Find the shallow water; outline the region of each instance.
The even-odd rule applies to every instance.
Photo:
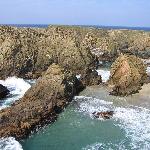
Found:
[[[103,87],[94,86],[96,87],[89,87],[80,94],[80,96],[75,97],[73,102],[71,104],[59,117],[57,121],[53,124],[48,126],[41,130],[36,134],[34,134],[28,139],[21,142],[24,150],[50,150],[48,149],[59,150],[63,149],[66,150],[99,150],[118,149],[123,150],[127,149],[142,150],[150,150],[150,110],[143,107],[136,102],[133,104],[130,97],[120,97],[110,96],[107,90]],[[115,113],[112,119],[108,120],[99,119],[95,119],[92,114],[95,111],[106,111],[108,110],[113,110]],[[136,96],[132,96],[132,100],[135,100]]]

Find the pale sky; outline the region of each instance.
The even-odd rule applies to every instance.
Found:
[[[55,24],[78,25],[95,25],[116,26],[133,26],[150,27],[150,0],[0,0],[0,24]]]

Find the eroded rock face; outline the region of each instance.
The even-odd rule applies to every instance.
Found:
[[[6,26],[0,26],[0,77],[3,78],[16,75],[16,76],[26,78],[37,78],[41,76],[42,72],[47,70],[47,69],[52,63],[56,63],[62,66],[67,68],[72,71],[77,73],[81,73],[81,71],[87,67],[92,66],[94,67],[97,60],[95,56],[99,57],[99,61],[113,61],[119,56],[120,52],[125,53],[130,53],[141,57],[146,59],[150,57],[150,32],[127,30],[111,30],[70,26],[50,26],[47,28],[18,28]]]
[[[54,26],[45,29],[25,28],[19,28],[4,26],[0,27],[0,51],[1,49],[0,56],[0,77],[5,78],[9,76],[16,76],[24,78],[37,78],[41,76],[42,72],[46,71],[49,66],[53,63],[56,63],[65,68],[74,72],[78,73],[86,67],[89,66],[94,66],[97,61],[96,57],[92,54],[88,46],[85,45],[84,40],[84,32],[83,34],[83,38],[80,37],[82,31],[78,30],[75,30],[71,28],[65,28]]]
[[[138,91],[141,87],[147,80],[146,67],[141,59],[136,57],[137,56],[129,55],[124,55],[122,53],[112,65],[111,68],[111,74],[109,79],[108,84],[113,87],[112,90],[113,91],[109,94],[116,95],[118,95],[123,96],[132,94],[138,92]]]
[[[10,92],[6,87],[0,84],[0,99],[5,98]]]
[[[80,80],[84,86],[87,86],[98,85],[102,83],[102,79],[100,75],[97,74],[99,73],[95,70],[89,69],[91,68],[86,68],[81,74]]]
[[[29,133],[37,127],[37,126],[46,124],[51,122],[55,120],[57,116],[58,113],[72,100],[73,96],[79,92],[80,92],[82,86],[75,76],[70,72],[65,72],[63,68],[58,65],[54,64],[52,64],[45,73],[44,73],[42,77],[38,79],[35,85],[28,90],[25,94],[23,98],[16,102],[10,107],[2,110],[0,112],[0,137],[6,137],[11,136],[15,137],[19,139],[26,137]]]

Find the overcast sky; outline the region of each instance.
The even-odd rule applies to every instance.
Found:
[[[0,24],[60,24],[93,25],[119,26],[137,26],[150,27],[150,0],[0,0]]]

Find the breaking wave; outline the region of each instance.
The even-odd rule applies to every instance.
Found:
[[[112,110],[114,111],[114,115],[112,119],[113,123],[125,132],[126,138],[130,141],[129,145],[128,145],[130,149],[137,150],[149,150],[150,148],[150,110],[142,107],[132,106],[125,108],[127,107],[120,107],[114,106],[112,102],[105,101],[90,97],[79,96],[75,97],[75,100],[78,101],[79,108],[76,110],[86,115],[89,115],[93,120],[93,117],[92,112],[96,111],[99,112],[103,111]],[[82,149],[86,150],[93,150],[110,149],[110,150],[115,148],[124,150],[128,149],[124,143],[124,141],[116,145],[113,143],[114,144],[108,143],[96,143],[92,145],[88,145],[88,146]],[[99,119],[102,120],[104,119]]]
[[[18,141],[15,140],[15,138],[11,137],[7,138],[1,138],[0,141],[0,150],[23,150],[22,146],[21,145]]]
[[[6,98],[2,100],[1,99],[2,103],[0,105],[0,110],[9,106],[15,101],[21,98],[25,93],[31,86],[29,82],[27,82],[23,79],[15,77],[9,77],[11,78],[7,78],[6,80],[0,80],[0,84],[1,84],[7,87],[10,92],[10,93],[7,98]]]

